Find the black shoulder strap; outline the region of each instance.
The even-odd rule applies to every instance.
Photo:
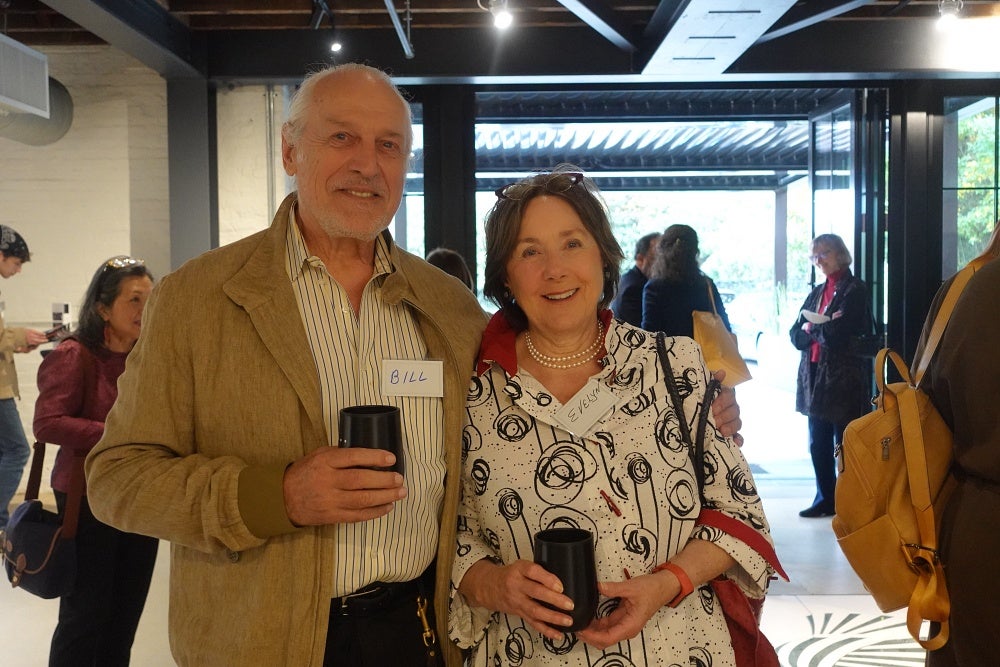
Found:
[[[715,378],[711,378],[707,387],[705,397],[698,414],[696,438],[692,439],[690,429],[683,408],[683,403],[669,361],[668,355],[666,351],[663,332],[658,332],[656,338],[657,352],[664,376],[664,380],[677,414],[682,437],[688,448],[693,465],[701,500],[704,505],[703,489],[704,485],[704,439],[706,432],[709,413],[711,405],[721,388],[720,384]]]

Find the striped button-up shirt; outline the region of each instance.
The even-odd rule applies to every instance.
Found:
[[[380,289],[386,275],[394,271],[386,240],[380,235],[376,242],[373,276],[363,290],[359,311],[355,317],[347,292],[333,279],[320,259],[310,254],[296,223],[294,207],[290,213],[286,265],[319,376],[329,446],[337,446],[339,409],[346,406],[374,404],[400,407],[405,455],[405,484],[409,493],[388,515],[365,522],[338,524],[336,531],[336,570],[333,574],[335,596],[346,595],[374,581],[407,581],[418,577],[432,561],[437,549],[438,520],[444,489],[445,462],[442,438],[442,401],[440,397],[386,395],[381,383],[383,364],[396,359],[425,360],[427,351],[417,324],[406,305],[386,305]]]

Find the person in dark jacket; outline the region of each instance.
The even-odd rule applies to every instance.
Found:
[[[617,318],[637,327],[641,326],[642,314],[642,294],[656,255],[657,245],[661,235],[658,231],[643,236],[636,242],[634,261],[635,265],[621,277],[616,294],[610,305],[611,310]]]
[[[944,335],[918,386],[925,390],[953,433],[954,459],[952,470],[957,481],[939,522],[939,549],[945,570],[950,601],[950,636],[944,647],[928,653],[927,667],[982,667],[995,665],[1000,647],[1000,616],[997,612],[1000,595],[1000,580],[983,572],[984,554],[997,553],[1000,543],[1000,419],[995,403],[1000,391],[1000,355],[989,331],[1000,321],[1000,260],[1000,231],[995,231],[986,251],[978,259],[986,262],[973,276],[956,303]],[[931,306],[918,349],[922,349],[934,319],[954,278],[943,284]]]
[[[467,264],[461,254],[453,250],[441,246],[430,251],[425,258],[428,263],[457,278],[465,284],[468,288],[474,292],[475,288],[472,276]]]
[[[842,441],[844,428],[848,422],[866,413],[871,407],[871,365],[869,360],[851,351],[851,338],[871,333],[871,312],[868,292],[863,282],[854,276],[850,269],[852,258],[842,238],[834,234],[823,234],[812,240],[810,260],[827,276],[825,282],[817,285],[806,298],[790,331],[791,342],[802,354],[797,376],[796,410],[808,417],[809,446],[816,479],[816,494],[812,505],[798,513],[805,518],[831,516],[835,513],[834,494],[836,484],[835,449]]]
[[[693,325],[692,312],[696,310],[711,312],[714,308],[725,324],[728,331],[732,329],[719,292],[713,281],[699,269],[699,243],[696,231],[688,225],[676,224],[667,228],[660,239],[656,256],[650,274],[650,279],[643,289],[641,328],[651,331],[661,331],[670,336],[693,336]]]

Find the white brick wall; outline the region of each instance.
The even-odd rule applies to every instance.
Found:
[[[219,244],[224,245],[265,228],[270,224],[274,211],[288,192],[281,160],[280,129],[284,114],[285,87],[270,88],[258,85],[226,87],[217,91],[219,196]],[[273,207],[268,204],[268,173],[272,175]],[[268,132],[273,136],[273,155],[268,153]],[[268,119],[269,100],[272,115]]]
[[[166,85],[161,77],[128,55],[107,46],[41,48],[49,56],[49,73],[67,88],[74,103],[74,122],[65,136],[48,146],[36,147],[0,137],[0,221],[22,232],[34,256],[22,273],[9,281],[0,281],[0,300],[6,303],[5,318],[10,326],[50,327],[52,302],[69,302],[75,313],[93,272],[107,258],[118,253],[142,257],[158,279],[170,270],[169,187],[168,175]],[[233,86],[217,92],[219,170],[220,246],[267,227],[273,215],[267,196],[269,170],[274,189],[273,204],[277,206],[292,186],[283,171],[280,153],[280,131],[289,92],[286,87]],[[30,441],[36,389],[35,380],[41,357],[37,351],[16,356],[22,398],[17,406]],[[268,131],[272,133],[273,156],[268,159]],[[51,448],[46,457],[49,469],[56,452]]]

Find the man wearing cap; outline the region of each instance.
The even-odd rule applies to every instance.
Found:
[[[0,307],[0,530],[4,529],[9,518],[9,504],[18,487],[30,450],[16,405],[15,399],[20,397],[13,355],[16,352],[28,352],[47,341],[44,332],[20,327],[8,328],[4,323],[2,309]],[[26,243],[20,234],[8,226],[0,225],[0,277],[6,279],[17,275],[21,270],[22,264],[30,260],[30,254]]]

